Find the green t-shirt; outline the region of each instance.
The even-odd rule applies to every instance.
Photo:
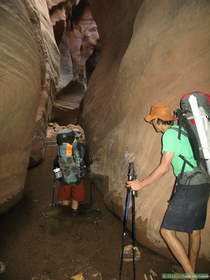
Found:
[[[170,128],[166,130],[162,137],[162,153],[167,152],[173,152],[174,154],[173,158],[171,164],[172,162],[173,169],[175,176],[179,175],[182,169],[183,164],[183,160],[178,156],[180,155],[184,156],[193,166],[197,166],[197,163],[194,157],[192,149],[190,143],[188,139],[185,135],[181,134],[181,138],[179,141],[178,136],[178,131],[175,130]],[[186,163],[185,167],[184,172],[187,172],[192,171],[193,168]],[[178,126],[173,126],[174,128],[178,128]],[[183,127],[182,130],[184,131]]]

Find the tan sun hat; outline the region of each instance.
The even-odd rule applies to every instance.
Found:
[[[175,120],[174,114],[173,113],[169,105],[164,103],[157,103],[159,104],[155,104],[151,107],[150,114],[145,117],[145,121],[150,122],[154,119],[160,119],[164,121],[171,121]]]

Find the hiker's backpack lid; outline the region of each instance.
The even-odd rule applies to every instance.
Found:
[[[193,95],[194,96],[196,97],[197,101],[199,107],[203,107],[208,115],[209,113],[210,115],[210,94],[205,93],[200,91],[194,91],[187,93],[182,96],[180,100],[180,107],[182,110],[191,111],[191,107],[189,101],[189,97]]]
[[[57,144],[60,145],[64,143],[67,143],[72,144],[74,142],[75,138],[75,134],[73,130],[67,129],[62,129],[64,130],[60,130],[57,134]]]

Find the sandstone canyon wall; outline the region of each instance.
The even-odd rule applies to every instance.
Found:
[[[118,1],[98,0],[90,0],[95,20],[98,24],[102,47],[100,60],[96,70],[91,77],[83,106],[84,110],[82,120],[93,156],[92,172],[100,179],[100,186],[105,195],[106,204],[114,212],[122,218],[125,195],[124,183],[127,178],[128,155],[134,156],[138,176],[144,178],[160,161],[160,142],[161,136],[156,134],[150,126],[143,121],[143,117],[147,114],[152,103],[164,101],[177,108],[180,95],[188,91],[197,90],[208,92],[210,87],[209,72],[210,55],[209,51],[210,33],[210,2],[206,0],[199,1],[193,0],[180,1],[160,0],[124,0]],[[1,122],[0,182],[0,212],[5,211],[21,198],[30,154],[36,164],[43,156],[46,128],[51,112],[57,82],[59,63],[59,53],[54,37],[46,2],[41,0],[7,1],[0,2],[0,29],[1,39],[0,44],[1,58],[0,62]],[[137,211],[137,239],[146,246],[169,257],[168,251],[159,234],[159,228],[173,184],[172,171],[157,183],[140,192],[136,201]],[[203,234],[203,241],[201,251],[201,258],[210,261],[210,217],[208,213],[206,228]],[[187,242],[184,236],[180,234],[180,238]]]
[[[83,123],[94,159],[92,170],[101,179],[100,184],[108,207],[118,215],[122,217],[126,192],[124,186],[127,176],[127,155],[134,155],[138,177],[142,178],[150,173],[159,163],[161,151],[160,147],[161,135],[156,134],[150,125],[144,122],[143,118],[149,111],[151,104],[159,102],[168,102],[175,109],[179,104],[179,97],[185,93],[194,90],[209,92],[210,86],[209,72],[210,58],[209,46],[210,38],[210,2],[190,0],[185,1],[155,0],[133,1],[100,1],[92,0],[91,2],[102,41],[101,59],[90,81],[89,88],[84,101]],[[159,234],[160,226],[174,182],[171,170],[167,175],[158,182],[140,192],[139,196],[136,200],[137,216],[137,239],[146,246],[170,258],[169,253]],[[206,227],[202,234],[203,239],[200,258],[210,263],[210,214],[208,214]],[[187,244],[186,236],[180,234],[180,238]]]
[[[1,106],[0,122],[1,130],[0,163],[0,213],[5,211],[13,205],[22,197],[24,190],[24,182],[29,160],[30,153],[33,161],[37,162],[41,160],[44,150],[44,144],[47,124],[49,119],[58,75],[59,53],[54,38],[53,31],[46,2],[41,0],[21,1],[1,1],[0,6],[0,50],[1,54],[0,65],[0,78]]]

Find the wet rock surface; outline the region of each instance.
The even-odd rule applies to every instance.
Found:
[[[0,275],[0,279],[5,280],[67,280],[74,279],[79,280],[83,279],[88,280],[114,280],[118,279],[122,228],[122,223],[105,208],[102,196],[93,185],[87,183],[87,201],[81,205],[81,212],[79,216],[72,216],[69,208],[50,207],[53,181],[51,165],[55,155],[55,147],[48,143],[46,156],[46,160],[36,168],[30,169],[27,176],[24,200],[9,212],[0,218],[0,226],[5,229],[0,232],[0,244],[1,260],[6,264],[6,271]],[[161,272],[172,272],[172,264],[166,260],[142,247],[140,247],[141,259],[136,263],[138,279],[144,279],[144,274],[149,275],[151,270],[156,273],[155,279],[160,279]],[[132,262],[124,262],[123,279],[132,279]]]

